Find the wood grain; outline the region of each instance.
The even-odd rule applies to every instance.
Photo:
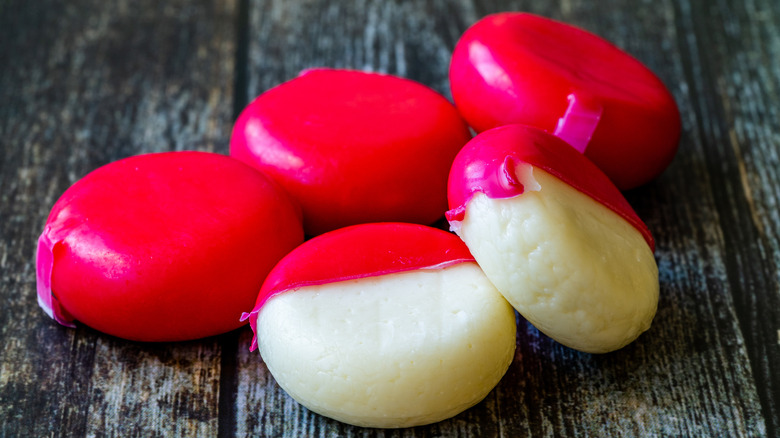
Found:
[[[234,2],[75,2],[14,2],[1,4],[0,83],[0,131],[4,150],[0,180],[2,199],[2,299],[0,319],[4,341],[0,349],[0,436],[207,436],[216,434],[221,348],[215,339],[174,345],[142,345],[108,337],[85,328],[67,330],[46,317],[36,305],[34,275],[34,244],[54,201],[71,183],[102,164],[133,154],[182,149],[216,150],[226,152],[232,113],[232,88],[235,47]]]
[[[767,103],[772,102],[776,111],[777,101],[766,100],[777,96],[778,77],[766,73],[779,71],[777,59],[768,56],[767,50],[778,50],[778,35],[769,36],[777,27],[780,13],[775,2],[750,2],[745,4],[723,2],[715,7],[705,4],[679,10],[681,28],[697,36],[686,40],[688,52],[686,70],[696,79],[692,88],[693,109],[697,117],[691,130],[699,135],[703,145],[700,155],[706,163],[723,238],[723,258],[726,264],[727,279],[761,400],[770,436],[780,433],[780,421],[777,404],[780,393],[780,348],[777,335],[780,324],[780,286],[778,282],[778,224],[776,210],[766,209],[767,203],[776,205],[778,182],[777,138],[761,137],[772,129],[776,131],[778,120],[767,117],[771,112]]]
[[[99,2],[93,0],[24,2],[0,2],[0,297],[0,436],[406,436],[780,436],[780,141],[780,5],[773,0],[674,0],[448,1],[361,1],[347,2],[270,0]],[[99,165],[133,154],[166,150],[195,149],[226,153],[232,118],[251,98],[313,66],[344,67],[392,73],[423,82],[450,98],[447,74],[450,53],[460,34],[481,16],[503,10],[523,10],[570,22],[603,36],[645,62],[669,86],[681,110],[683,133],[675,162],[659,179],[626,195],[657,238],[662,300],[652,328],[627,348],[605,355],[583,354],[558,345],[518,317],[517,354],[508,374],[483,402],[452,419],[429,426],[397,430],[365,429],[342,424],[307,411],[280,390],[258,354],[247,351],[252,335],[246,328],[215,338],[175,344],[140,344],[113,338],[83,327],[73,330],[59,327],[35,305],[34,244],[53,202],[69,185]]]

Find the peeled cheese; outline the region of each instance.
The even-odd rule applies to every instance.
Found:
[[[297,401],[314,412],[354,425],[385,428],[408,427],[433,423],[453,416],[478,403],[490,392],[506,372],[514,356],[516,327],[513,309],[473,262],[465,262],[441,269],[422,269],[303,287],[274,296],[262,307],[257,320],[258,348],[269,370],[282,388]]]
[[[477,191],[468,203],[463,220],[454,230],[460,235],[487,276],[518,312],[541,331],[564,345],[586,352],[601,353],[616,350],[631,342],[648,329],[656,312],[659,292],[658,269],[652,251],[639,231],[613,211],[541,169],[520,165],[517,176],[527,190],[519,196],[494,200]]]

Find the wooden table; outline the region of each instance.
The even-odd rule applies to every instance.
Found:
[[[471,436],[780,436],[780,23],[780,4],[775,0],[710,0],[412,1],[285,1],[215,0],[187,1],[9,0],[0,3],[0,344],[0,436]],[[251,97],[311,66],[347,67],[392,73],[418,80],[449,96],[447,74],[450,53],[459,35],[482,15],[503,10],[525,10],[569,22],[600,34],[645,62],[669,87],[681,107],[683,130],[679,153],[670,168],[657,180],[626,195],[656,237],[661,286],[660,306],[652,328],[629,347],[607,355],[583,354],[560,346],[520,319],[516,359],[502,382],[482,403],[451,420],[425,427],[388,431],[354,428],[316,415],[299,406],[276,385],[258,354],[247,352],[252,333],[246,329],[199,341],[146,345],[110,337],[85,327],[65,329],[46,317],[36,304],[34,250],[50,207],[68,186],[98,166],[137,153],[189,149],[227,153],[232,120]]]

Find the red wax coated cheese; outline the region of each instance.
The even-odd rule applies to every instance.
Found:
[[[528,13],[503,13],[485,17],[465,32],[454,50],[450,70],[450,78],[453,97],[460,113],[477,132],[503,125],[517,123],[531,125],[557,135],[582,152],[604,171],[622,191],[641,185],[656,177],[669,165],[676,151],[681,129],[678,109],[672,96],[662,82],[647,68],[636,59],[600,37],[569,25]]]
[[[317,69],[304,72],[299,77],[265,92],[244,110],[235,124],[231,140],[231,155],[269,174],[281,184],[302,206],[306,234],[313,235],[357,223],[395,221],[426,224],[435,222],[446,211],[446,179],[452,161],[459,150],[470,138],[468,128],[455,109],[443,96],[417,82],[388,75],[347,70]]]
[[[69,188],[54,205],[39,241],[37,259],[38,302],[48,314],[62,324],[73,326],[74,319],[108,334],[139,341],[170,341],[192,339],[218,334],[237,328],[241,311],[252,304],[267,274],[276,262],[304,240],[299,209],[276,184],[256,170],[227,156],[201,152],[172,152],[134,156],[106,165],[92,172]]]
[[[511,307],[478,266],[464,244],[453,234],[423,225],[403,223],[371,223],[347,227],[317,236],[292,251],[275,266],[264,284],[253,312],[245,314],[256,334],[252,347],[258,349],[268,370],[291,397],[314,412],[349,424],[378,428],[399,428],[430,424],[453,416],[481,401],[501,379],[514,356],[516,333],[515,315]]]

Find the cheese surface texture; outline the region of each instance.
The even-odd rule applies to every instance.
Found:
[[[548,173],[535,167],[530,174],[524,166],[517,176],[526,188],[525,192],[512,198],[492,199],[481,193],[476,193],[468,203],[463,221],[453,228],[462,238],[488,277],[519,313],[540,330],[560,343],[582,351],[600,353],[616,350],[631,342],[648,329],[656,312],[659,291],[658,270],[652,251],[638,230],[611,210]]]
[[[276,295],[264,305],[257,319],[258,346],[263,359],[280,386],[296,400],[314,412],[354,425],[389,428],[407,427],[432,423],[451,417],[481,401],[502,378],[514,356],[516,325],[513,309],[472,261],[440,269],[422,269],[306,287]]]

